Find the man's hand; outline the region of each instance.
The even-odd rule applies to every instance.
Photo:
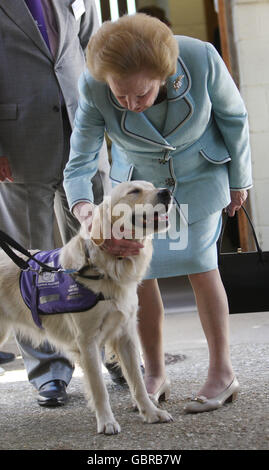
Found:
[[[231,196],[231,202],[227,208],[226,210],[227,210],[229,216],[232,217],[236,214],[234,213],[239,210],[247,198],[248,196],[248,194],[246,190],[240,190],[238,191],[232,191],[230,192]]]
[[[9,181],[9,182],[13,182],[14,181],[8,159],[8,158],[3,156],[1,157],[0,158],[0,182]]]

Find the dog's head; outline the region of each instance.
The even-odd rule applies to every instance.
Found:
[[[168,213],[171,206],[171,195],[168,189],[156,188],[150,183],[143,181],[124,182],[113,188],[110,196],[105,198],[103,202],[94,209],[91,232],[84,234],[85,229],[82,227],[78,235],[62,248],[60,258],[60,264],[67,269],[80,269],[89,263],[89,258],[92,264],[98,267],[99,271],[108,274],[110,278],[122,283],[133,281],[140,282],[146,271],[152,255],[152,246],[151,239],[153,234],[157,232],[165,232],[168,228]],[[112,235],[116,238],[126,238],[143,241],[144,248],[140,250],[143,256],[126,257],[122,263],[117,257],[108,255],[105,251],[98,249],[101,244]]]
[[[171,206],[171,194],[168,189],[156,188],[151,183],[144,181],[123,182],[112,189],[110,196],[105,197],[104,201],[97,207],[94,212],[90,237],[96,245],[102,244],[105,239],[113,237],[116,238],[143,239],[157,232],[162,232],[168,230],[168,213]]]

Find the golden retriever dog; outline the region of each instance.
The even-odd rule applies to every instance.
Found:
[[[150,423],[172,421],[171,417],[166,411],[155,406],[147,394],[141,372],[136,324],[138,306],[137,287],[144,277],[152,258],[152,232],[168,230],[167,214],[171,197],[168,189],[157,189],[150,183],[142,181],[120,183],[112,190],[111,196],[94,210],[91,234],[87,237],[83,236],[83,229],[60,250],[60,266],[65,270],[72,270],[72,274],[62,273],[62,276],[70,276],[87,289],[97,294],[102,294],[102,298],[90,310],[42,315],[42,328],[38,327],[33,320],[31,312],[22,297],[20,287],[21,270],[2,251],[0,255],[0,270],[1,274],[0,287],[1,302],[0,317],[0,345],[5,339],[11,330],[29,340],[36,347],[46,340],[72,360],[80,365],[83,371],[85,384],[85,394],[96,416],[98,433],[113,434],[120,432],[120,426],[115,419],[111,408],[107,391],[102,374],[100,349],[105,345],[116,354],[130,390],[132,398],[145,422]],[[102,249],[102,240],[107,237],[108,229],[114,229],[113,236],[117,233],[141,241],[144,246],[138,255],[119,258]],[[145,211],[146,206],[154,208],[151,214]],[[48,273],[37,273],[38,278]]]

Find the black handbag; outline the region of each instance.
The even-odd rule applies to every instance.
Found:
[[[245,214],[251,227],[257,250],[253,252],[243,252],[223,253],[221,252],[223,236],[228,218],[226,213],[218,244],[218,260],[220,273],[227,295],[231,314],[237,313],[241,313],[269,311],[269,252],[261,250],[255,231],[254,227],[248,214],[244,207],[242,207]]]

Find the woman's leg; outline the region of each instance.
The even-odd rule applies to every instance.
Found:
[[[161,386],[165,379],[165,368],[163,344],[163,333],[164,309],[157,281],[156,279],[152,279],[148,280],[145,280],[142,285],[138,287],[139,306],[138,319],[138,331],[142,348],[145,366],[145,383],[148,393],[155,393]]]
[[[218,269],[207,272],[206,273],[188,275],[194,291],[201,323],[207,340],[209,351],[209,367],[207,380],[197,395],[202,395],[208,398],[212,398],[216,396],[226,388],[231,382],[234,376],[230,357],[229,344],[229,313],[227,297]]]
[[[229,344],[229,315],[227,297],[218,271],[217,269],[204,273],[194,274],[189,276],[190,281],[194,290],[201,323],[208,343],[209,351],[209,368],[207,380],[204,385],[197,394],[206,396],[208,398],[213,398],[221,392],[230,384],[234,376],[230,357]],[[142,347],[145,365],[145,381],[148,392],[152,393],[156,392],[162,383],[165,377],[165,370],[163,344],[163,329],[164,311],[157,280],[147,280],[140,286],[138,291],[140,308],[138,315],[138,330]]]

